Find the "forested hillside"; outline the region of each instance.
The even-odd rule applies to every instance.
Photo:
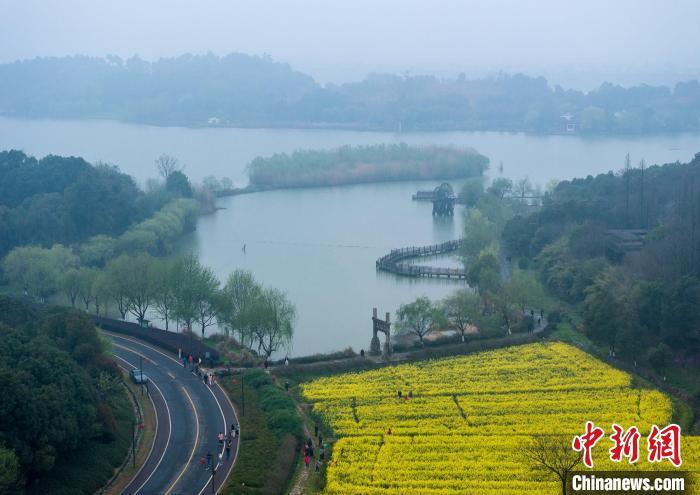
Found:
[[[186,55],[149,62],[136,57],[123,60],[117,57],[95,58],[80,56],[57,58],[40,58],[0,65],[0,115],[36,118],[107,118],[163,125],[267,127],[326,127],[415,131],[428,130],[486,130],[554,133],[633,134],[700,130],[700,85],[697,81],[679,82],[673,87],[641,85],[627,88],[605,82],[596,90],[586,93],[551,84],[543,78],[519,74],[498,76],[469,80],[463,75],[453,79],[426,75],[408,76],[373,74],[359,82],[321,85],[308,76],[270,58],[233,54],[222,57],[209,54],[200,56]]]
[[[634,363],[645,360],[660,372],[665,372],[674,364],[683,366],[697,364],[700,357],[700,153],[690,163],[648,166],[643,163],[636,167],[627,166],[619,172],[561,182],[546,198],[541,210],[529,216],[517,216],[506,224],[503,237],[507,252],[518,259],[522,266],[536,268],[546,286],[561,299],[581,308],[585,331],[594,341],[608,346],[615,355]]]
[[[38,313],[15,300],[0,295],[0,389],[2,393],[0,404],[0,493],[15,494],[34,493],[92,493],[107,481],[113,470],[124,458],[129,446],[133,414],[121,382],[121,375],[116,365],[105,353],[105,349],[89,316],[76,310],[54,308]],[[66,475],[87,462],[91,465],[90,473],[76,477]],[[66,486],[65,479],[73,479],[74,485]]]
[[[133,225],[149,217],[174,198],[187,195],[188,191],[183,191],[183,180],[185,189],[191,187],[181,172],[173,173],[169,183],[147,193],[141,190],[130,176],[123,173],[116,167],[104,164],[91,165],[81,158],[50,155],[38,160],[19,151],[0,151],[0,258],[15,246],[36,245],[49,247],[55,244],[71,244],[89,240],[88,245],[95,249],[115,249],[113,237],[119,237]],[[123,239],[124,248],[133,243],[152,243],[165,241],[161,227],[158,238],[152,233],[148,240],[133,233]]]

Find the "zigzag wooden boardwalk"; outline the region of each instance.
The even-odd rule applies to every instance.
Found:
[[[405,276],[415,277],[446,278],[466,279],[466,273],[464,268],[445,268],[411,264],[401,262],[408,259],[420,257],[433,256],[456,251],[462,246],[462,239],[429,246],[415,247],[410,247],[392,250],[386,255],[380,258],[376,262],[377,269]]]

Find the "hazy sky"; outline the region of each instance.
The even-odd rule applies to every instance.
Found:
[[[130,56],[136,54],[147,59],[190,53],[266,53],[312,75],[321,82],[360,79],[370,71],[424,73],[453,76],[463,71],[472,77],[501,70],[543,74],[558,83],[588,87],[607,79],[626,84],[644,81],[655,83],[700,76],[700,0],[576,0],[485,0],[481,1],[419,0],[248,0],[244,1],[184,0],[0,0],[0,63],[37,56],[77,54]]]

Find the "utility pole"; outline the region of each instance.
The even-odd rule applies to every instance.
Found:
[[[644,194],[644,174],[646,166],[645,160],[643,158],[640,162],[641,178],[641,191],[640,195],[641,205],[641,223],[642,221],[641,227],[646,229],[646,222]]]
[[[212,492],[213,495],[216,495],[215,480],[216,470],[217,466],[215,465],[212,470],[212,476],[211,480]]]
[[[241,370],[241,416],[245,416],[245,410],[244,391],[244,372],[245,371]]]
[[[134,468],[136,467],[135,458],[135,454],[136,432],[136,423],[135,419],[132,419],[132,467]]]
[[[625,227],[630,229],[629,212],[630,186],[630,167],[631,169],[630,160],[631,162],[629,153],[627,153],[625,159],[624,175],[626,188],[626,198],[625,221]]]
[[[139,381],[141,388],[142,396],[144,396],[144,392],[143,373],[143,358],[140,354],[139,358],[140,360],[140,377]]]

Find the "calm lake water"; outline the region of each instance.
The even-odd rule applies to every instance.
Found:
[[[236,267],[251,270],[261,282],[285,290],[299,310],[291,356],[330,351],[350,346],[357,350],[368,347],[371,336],[371,310],[375,305],[381,314],[389,310],[393,316],[399,305],[423,294],[438,299],[460,286],[460,282],[434,279],[412,280],[375,272],[375,260],[392,248],[437,243],[459,237],[462,225],[459,206],[453,219],[433,219],[430,204],[413,202],[410,197],[415,190],[432,188],[439,182],[419,183],[395,183],[267,192],[222,199],[218,205],[225,209],[201,218],[197,231],[182,241],[182,251],[192,250],[224,280]],[[245,165],[255,156],[306,148],[330,148],[342,145],[405,142],[412,144],[440,144],[472,147],[492,159],[491,175],[498,175],[498,162],[503,162],[503,175],[516,179],[525,176],[542,185],[552,178],[564,179],[620,169],[628,152],[635,163],[643,157],[649,164],[689,160],[700,148],[700,135],[690,134],[636,138],[584,138],[573,136],[545,136],[484,132],[460,132],[403,134],[339,131],[259,129],[197,129],[152,127],[105,121],[68,121],[0,119],[0,149],[16,148],[37,156],[48,154],[75,155],[116,164],[142,182],[156,174],[153,161],[161,152],[171,154],[187,165],[185,171],[195,182],[208,175],[231,177],[238,185],[246,184]],[[456,259],[428,260],[431,265],[456,266]]]

